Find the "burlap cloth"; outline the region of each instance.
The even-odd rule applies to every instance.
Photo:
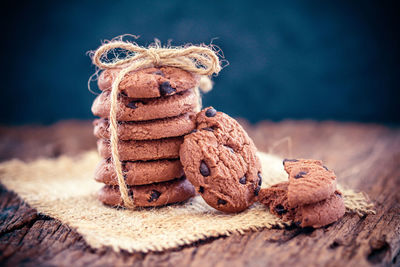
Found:
[[[226,236],[235,233],[243,233],[250,230],[255,231],[262,228],[283,227],[286,223],[268,212],[261,204],[255,204],[250,209],[238,214],[225,214],[210,207],[198,196],[181,205],[175,205],[159,208],[135,210],[116,209],[103,206],[96,198],[96,191],[103,185],[96,183],[93,179],[93,171],[100,159],[96,151],[91,151],[74,158],[63,156],[56,159],[41,159],[28,163],[17,160],[13,160],[0,164],[0,181],[6,188],[15,192],[32,207],[39,212],[50,216],[73,228],[82,235],[88,244],[95,248],[106,246],[110,246],[117,251],[122,250],[144,252],[171,249],[210,237]],[[270,154],[260,153],[263,169],[263,187],[288,179],[284,171],[281,159]],[[373,213],[372,207],[363,194],[340,188],[344,195],[347,212],[355,212],[361,215],[368,213]]]

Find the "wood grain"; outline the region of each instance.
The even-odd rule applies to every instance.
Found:
[[[341,266],[400,265],[400,129],[371,124],[303,121],[263,122],[253,126],[241,121],[252,137],[260,150],[267,151],[272,148],[275,153],[287,158],[291,152],[293,157],[316,158],[324,160],[327,166],[335,170],[340,183],[357,190],[365,191],[376,205],[377,214],[361,218],[356,215],[346,215],[342,220],[327,227],[315,230],[294,228],[266,230],[211,239],[177,249],[160,253],[115,253],[110,248],[93,249],[88,246],[79,234],[58,221],[36,212],[14,194],[0,187],[0,265],[9,266],[50,266],[54,265],[95,266],[121,266],[125,265],[144,266],[250,266]],[[16,157],[28,161],[40,157],[54,157],[64,154],[73,155],[95,147],[95,141],[92,135],[92,127],[90,122],[68,121],[45,127],[31,126],[9,127],[0,127],[0,161]],[[292,144],[290,152],[287,143],[289,136]]]

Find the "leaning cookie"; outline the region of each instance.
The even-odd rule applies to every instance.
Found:
[[[286,221],[292,221],[297,225],[301,227],[311,227],[318,228],[335,222],[343,216],[345,212],[344,202],[340,193],[337,191],[326,199],[311,204],[293,207],[289,205],[288,198],[288,192],[289,182],[283,182],[278,184],[277,184],[270,187],[261,189],[258,200],[269,208],[270,212],[276,215]]]
[[[262,180],[261,175],[261,167],[260,162],[256,155],[257,150],[253,142],[239,123],[227,115],[210,107],[203,110],[197,115],[196,120],[197,128],[190,134],[185,136],[184,142],[180,149],[180,157],[187,179],[192,183],[203,198],[208,204],[218,210],[226,212],[240,212],[252,205],[260,189]]]
[[[153,98],[170,95],[196,87],[200,81],[199,76],[178,68],[165,66],[157,68],[153,67],[131,72],[124,77],[119,86],[119,90],[125,93],[128,97],[135,98]],[[112,83],[119,73],[120,69],[109,69],[102,72],[99,77],[98,82],[99,89],[103,91],[106,90],[111,90]]]
[[[322,161],[317,160],[297,159],[287,159],[283,161],[285,169],[289,175],[288,199],[290,206],[300,206],[324,200],[331,196],[336,191],[336,177],[334,172],[323,166]]]
[[[134,205],[138,207],[150,207],[161,206],[174,203],[182,202],[187,200],[195,195],[195,191],[192,185],[184,178],[180,178],[169,182],[156,183],[148,185],[134,186],[128,187],[129,193],[132,198]],[[120,194],[118,186],[111,186],[105,185],[98,193],[98,199],[103,203],[110,206],[123,206],[123,201]]]
[[[179,116],[157,120],[134,122],[119,122],[117,129],[118,138],[121,140],[151,140],[171,137],[182,136],[192,131],[195,127],[194,118],[194,113],[186,113]],[[94,129],[94,134],[97,138],[110,139],[109,123],[107,119],[97,119],[93,121]]]
[[[121,161],[142,161],[164,159],[175,159],[179,158],[179,151],[180,147],[183,142],[183,137],[176,137],[172,138],[168,138],[156,140],[147,140],[137,141],[133,140],[127,141],[119,141],[118,146],[118,150],[119,156]],[[110,141],[105,139],[99,139],[97,142],[97,148],[99,153],[102,158],[107,159],[111,157]]]
[[[141,185],[167,181],[181,177],[184,175],[183,168],[178,158],[169,160],[142,161],[128,162],[121,162],[126,185]],[[104,159],[97,165],[95,172],[95,180],[108,185],[118,185],[117,179],[114,166],[110,159]]]
[[[199,105],[199,95],[195,91],[199,89],[191,89],[186,91],[178,93],[174,95],[160,98],[142,99],[138,99],[130,98],[121,94],[118,99],[118,105],[116,117],[118,121],[141,121],[172,117],[176,117],[185,113],[194,111]],[[109,118],[110,108],[110,91],[104,91],[94,100],[92,107],[92,113],[96,116],[104,118]]]

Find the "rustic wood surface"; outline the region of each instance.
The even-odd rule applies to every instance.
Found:
[[[354,189],[366,192],[376,205],[377,215],[369,215],[361,218],[356,215],[347,215],[338,222],[324,228],[315,230],[294,228],[266,230],[227,237],[215,238],[161,253],[115,253],[110,248],[91,249],[77,232],[56,220],[38,213],[13,193],[0,186],[0,266],[51,266],[58,265],[89,266],[131,265],[142,266],[271,266],[341,266],[400,265],[400,131],[398,127],[389,127],[373,124],[297,121],[285,121],[279,123],[263,122],[253,126],[243,123],[260,150],[267,151],[273,148],[274,152],[282,156],[288,156],[291,151],[294,157],[316,158],[324,160],[329,167],[335,169],[340,183]],[[14,157],[29,161],[39,157],[56,157],[62,154],[73,155],[95,147],[95,141],[91,134],[92,127],[90,122],[65,121],[51,126],[41,127],[36,126],[0,127],[0,160],[3,161]],[[291,150],[288,144],[289,136],[291,141]]]

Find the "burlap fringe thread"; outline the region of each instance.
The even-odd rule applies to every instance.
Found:
[[[134,252],[164,251],[211,237],[228,236],[235,233],[242,234],[247,231],[254,231],[265,228],[282,227],[291,223],[281,220],[267,211],[263,205],[255,204],[250,209],[238,214],[225,214],[210,207],[198,196],[183,204],[164,207],[138,210],[118,209],[110,208],[103,205],[97,200],[95,194],[102,185],[93,181],[93,171],[100,158],[94,150],[75,158],[63,156],[56,159],[42,159],[29,163],[13,160],[0,164],[0,181],[6,188],[15,192],[32,207],[39,212],[50,216],[73,228],[84,237],[89,246],[96,248],[110,246],[116,251],[123,250]],[[281,159],[271,154],[259,153],[263,169],[263,188],[287,179],[286,173],[284,172]],[[374,213],[373,206],[362,193],[356,193],[351,190],[345,190],[339,186],[344,196],[347,212],[353,212],[362,215]]]

